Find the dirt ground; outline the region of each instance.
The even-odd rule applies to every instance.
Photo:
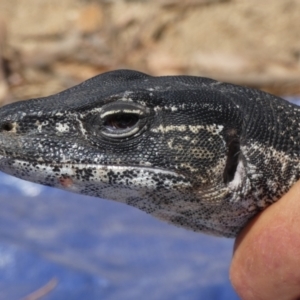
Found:
[[[300,95],[300,0],[151,0],[131,0],[125,1],[99,0],[0,0],[0,104],[16,100],[49,95],[76,84],[99,73],[119,68],[137,69],[154,75],[179,74],[186,74],[210,77],[221,80],[261,88],[280,95]]]

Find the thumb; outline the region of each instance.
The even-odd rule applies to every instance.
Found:
[[[249,223],[236,239],[230,273],[230,277],[233,285],[240,297],[245,300],[256,299],[300,299],[300,181],[298,181],[285,196],[262,212]]]

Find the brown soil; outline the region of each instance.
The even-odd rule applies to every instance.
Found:
[[[187,74],[212,77],[221,80],[262,88],[277,94],[300,94],[300,0],[222,0],[147,0],[125,1],[93,0],[0,0],[0,102],[5,103],[15,100],[43,96],[65,89],[101,72],[119,68],[137,69],[154,75],[177,74]]]

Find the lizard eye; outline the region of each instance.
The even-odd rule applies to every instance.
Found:
[[[134,114],[126,113],[120,113],[118,114],[110,115],[104,120],[103,125],[106,129],[111,130],[125,130],[135,126],[138,122],[140,117]]]
[[[128,137],[133,135],[139,131],[143,125],[144,122],[141,121],[140,115],[132,113],[117,112],[119,113],[114,113],[106,115],[103,119],[102,128],[102,134],[108,137],[121,138]]]
[[[129,137],[134,136],[140,132],[147,122],[147,117],[149,113],[147,108],[141,106],[141,105],[131,103],[113,102],[115,103],[110,103],[103,107],[102,113],[100,114],[101,124],[100,130],[101,134],[107,137],[112,138],[125,138]]]

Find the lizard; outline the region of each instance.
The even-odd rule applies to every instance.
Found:
[[[4,172],[29,181],[78,193],[122,202],[133,206],[169,223],[192,230],[225,237],[235,237],[252,217],[279,199],[300,178],[299,149],[300,145],[299,134],[300,108],[280,98],[258,90],[195,76],[169,76],[155,77],[133,70],[117,70],[101,74],[71,88],[51,96],[8,104],[0,109],[0,170]]]

